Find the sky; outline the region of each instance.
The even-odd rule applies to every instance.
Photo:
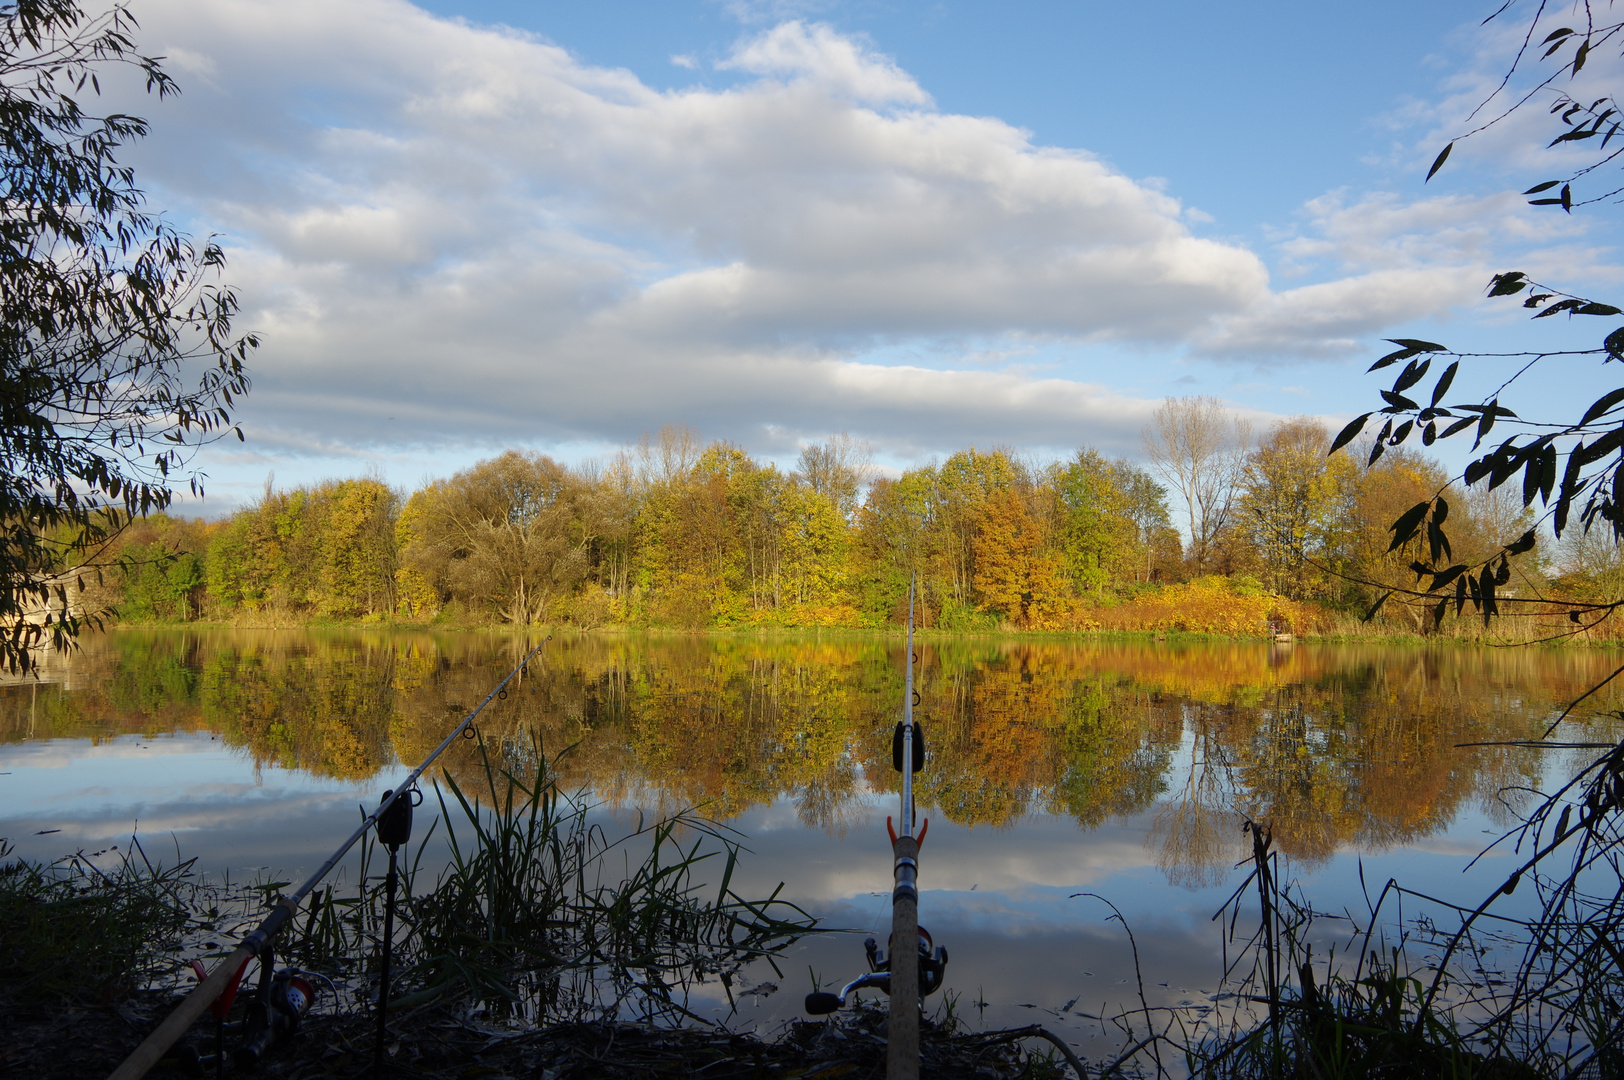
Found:
[[[1214,394],[1260,429],[1303,413],[1336,425],[1381,403],[1367,365],[1398,335],[1488,351],[1592,344],[1612,326],[1525,324],[1525,311],[1483,295],[1490,274],[1515,267],[1571,291],[1613,299],[1623,281],[1608,208],[1568,215],[1527,207],[1517,191],[1557,173],[1541,108],[1459,145],[1445,171],[1423,184],[1427,167],[1499,78],[1525,27],[1511,15],[1482,27],[1491,5],[1374,2],[1361,5],[914,2],[909,0],[600,0],[594,4],[484,0],[134,0],[141,49],[163,55],[183,94],[161,103],[115,81],[111,103],[149,117],[152,134],[126,154],[152,206],[195,235],[218,237],[243,305],[238,325],[263,336],[238,418],[247,437],[202,452],[208,498],[188,508],[213,516],[252,501],[262,489],[371,473],[407,490],[515,446],[584,465],[674,422],[791,468],[801,448],[842,430],[870,444],[888,471],[927,463],[974,444],[1050,461],[1085,446],[1136,458],[1150,413],[1165,396]],[[1584,408],[1599,377],[1588,366],[1529,381],[1523,401],[1549,412]],[[1498,384],[1505,364],[1477,361],[1455,383],[1464,401]],[[1605,83],[1620,63],[1603,57],[1584,78]]]

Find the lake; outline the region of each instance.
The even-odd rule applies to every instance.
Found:
[[[1578,754],[1468,744],[1538,737],[1565,704],[1613,672],[1616,653],[1580,650],[976,638],[920,642],[917,682],[930,755],[916,785],[919,814],[932,822],[921,856],[921,921],[950,952],[946,990],[970,1024],[1042,1023],[1093,1055],[1109,1052],[1096,1019],[1136,993],[1129,941],[1103,897],[1127,919],[1151,1004],[1205,1003],[1218,990],[1224,952],[1216,911],[1242,878],[1246,819],[1272,825],[1274,844],[1317,907],[1359,915],[1386,879],[1471,904],[1503,880],[1509,856],[1496,852],[1464,869],[1537,788],[1571,768]],[[211,874],[310,871],[346,836],[369,806],[443,737],[527,651],[520,635],[337,631],[125,630],[89,638],[76,654],[46,657],[39,676],[0,685],[0,832],[19,855],[40,859],[127,844],[133,830],[152,857],[193,857]],[[486,740],[540,736],[567,790],[583,789],[610,830],[690,805],[739,831],[749,849],[733,886],[744,897],[782,893],[831,926],[879,934],[888,928],[891,867],[884,819],[897,811],[889,744],[903,694],[902,640],[858,637],[561,635],[478,723]],[[757,964],[733,1022],[770,1028],[797,1014],[814,977],[837,986],[864,970],[862,934],[819,936],[797,945],[775,973]],[[1563,734],[1615,739],[1617,696],[1604,690]],[[458,742],[442,761],[456,774],[472,775],[474,744]],[[726,1004],[701,990],[700,1009],[726,1015]]]

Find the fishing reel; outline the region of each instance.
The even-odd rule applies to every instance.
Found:
[[[315,980],[331,983],[323,976],[288,967],[273,973],[274,960],[267,950],[259,987],[242,1020],[232,1023],[224,1022],[237,989],[236,980],[210,1008],[216,1019],[216,1045],[214,1054],[201,1054],[192,1046],[182,1046],[179,1056],[182,1071],[200,1077],[208,1068],[221,1075],[228,1058],[239,1071],[252,1071],[275,1042],[293,1035],[310,1011],[317,989]],[[241,1034],[244,1042],[228,1055],[224,1050],[223,1037],[227,1030]],[[201,978],[201,963],[193,963]]]
[[[825,1015],[835,1012],[845,1004],[848,997],[859,989],[874,988],[888,994],[890,989],[890,959],[877,945],[875,938],[869,936],[864,943],[870,970],[844,986],[839,993],[817,992],[807,995],[804,1010],[811,1015]],[[928,931],[922,925],[918,929],[918,968],[919,992],[922,999],[940,988],[944,980],[948,954],[945,947],[936,947],[932,953],[933,941]]]

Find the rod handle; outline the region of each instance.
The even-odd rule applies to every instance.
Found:
[[[209,1008],[256,950],[245,942],[219,964],[109,1076],[109,1080],[139,1080],[156,1064],[167,1050],[186,1033],[195,1021]]]

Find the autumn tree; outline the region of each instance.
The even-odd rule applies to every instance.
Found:
[[[555,599],[568,594],[589,569],[577,513],[578,484],[565,468],[545,455],[510,451],[427,487],[417,514],[418,541],[404,554],[404,562],[438,582],[449,597],[494,611],[502,620],[523,626],[543,620]]]
[[[326,484],[318,494],[325,504],[320,539],[321,564],[314,601],[320,613],[341,618],[390,615],[394,610],[398,556],[396,525],[399,507],[397,495],[376,477]]]
[[[135,521],[118,536],[108,583],[117,595],[114,605],[118,619],[132,622],[187,621],[200,615],[206,599],[205,558],[212,526],[200,521],[155,514]]]
[[[1240,480],[1238,528],[1253,546],[1262,569],[1264,581],[1273,591],[1297,600],[1315,593],[1321,588],[1326,558],[1332,553],[1340,512],[1346,509],[1345,495],[1357,481],[1355,471],[1345,458],[1327,458],[1324,451],[1331,435],[1316,419],[1298,417],[1274,424],[1258,448],[1247,457]]]
[[[1034,492],[1025,485],[1011,485],[991,490],[979,507],[975,538],[974,575],[972,581],[977,610],[998,616],[1002,622],[1023,628],[1042,623],[1061,608],[1063,583],[1060,556],[1051,550],[1049,522],[1034,504]]]
[[[988,541],[978,542],[989,497],[1016,482],[1020,469],[1007,451],[980,452],[973,447],[950,456],[935,472],[929,519],[937,541],[932,546],[936,561],[935,572],[943,586],[941,619],[951,629],[964,620],[972,620],[978,603],[976,555],[987,550]]]

